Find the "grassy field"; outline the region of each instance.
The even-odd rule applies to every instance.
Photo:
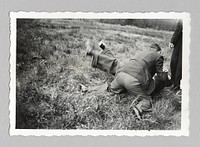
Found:
[[[17,105],[17,111],[16,128],[33,129],[95,129],[108,130],[112,129],[117,130],[121,129],[128,130],[175,130],[181,128],[181,95],[178,95],[167,88],[164,89],[153,97],[153,108],[152,112],[144,114],[142,120],[137,119],[130,106],[133,100],[128,94],[117,95],[113,95],[101,89],[101,85],[108,79],[108,74],[91,67],[91,58],[85,57],[86,48],[85,43],[87,39],[90,39],[94,48],[99,52],[98,42],[103,39],[107,46],[122,63],[126,63],[137,51],[146,49],[154,42],[158,43],[163,49],[162,53],[165,58],[165,67],[169,69],[169,65],[171,50],[167,47],[173,32],[163,31],[159,31],[151,29],[143,29],[132,26],[125,26],[106,24],[100,23],[94,20],[69,20],[65,19],[45,20],[24,20],[22,19],[17,21],[17,73],[16,84],[17,94],[16,99]],[[87,88],[82,90],[80,85],[83,85]]]

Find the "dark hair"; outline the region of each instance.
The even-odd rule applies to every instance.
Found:
[[[161,48],[158,44],[154,43],[152,44],[151,44],[150,48],[155,48],[157,52],[158,51],[161,51]]]

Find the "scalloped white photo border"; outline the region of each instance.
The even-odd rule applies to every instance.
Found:
[[[16,135],[31,136],[29,135],[36,136],[60,136],[67,135],[72,136],[77,135],[88,136],[106,136],[110,135],[121,136],[160,136],[158,135],[167,136],[189,136],[189,122],[190,124],[189,117],[189,79],[190,75],[189,70],[190,41],[190,30],[191,32],[190,23],[190,14],[185,12],[159,12],[137,13],[129,13],[123,12],[125,13],[111,12],[100,13],[86,12],[24,12],[21,11],[17,12],[10,12],[10,61],[10,91],[9,95],[10,101],[9,108],[10,116],[9,114],[10,122],[10,126],[9,131],[11,136]],[[115,18],[120,19],[183,19],[183,59],[182,66],[184,67],[182,70],[183,75],[182,76],[182,80],[181,84],[182,90],[182,96],[181,119],[181,130],[149,130],[151,131],[143,130],[56,130],[34,129],[15,129],[16,119],[16,18],[32,18],[49,19],[60,18],[58,19],[70,18],[79,19],[77,18],[90,19],[101,19],[99,18],[111,19]]]

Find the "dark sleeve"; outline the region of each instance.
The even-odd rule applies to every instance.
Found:
[[[174,33],[172,37],[170,42],[174,44],[175,45],[177,41],[180,34],[181,32],[182,34],[182,20],[179,20],[179,21],[177,25]]]
[[[163,67],[164,57],[163,56],[159,56],[161,57],[157,57],[159,58],[157,59],[155,65],[156,63],[156,73],[158,74],[163,72]]]

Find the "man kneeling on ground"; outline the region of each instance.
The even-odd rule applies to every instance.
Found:
[[[118,94],[123,92],[126,91],[132,95],[137,98],[138,103],[133,107],[133,109],[138,117],[139,119],[143,112],[152,110],[151,109],[152,105],[151,95],[155,89],[160,89],[160,83],[158,88],[156,88],[156,84],[157,84],[153,78],[156,73],[158,77],[163,74],[163,63],[164,59],[162,55],[159,53],[161,53],[161,49],[159,45],[154,43],[150,46],[149,50],[145,51],[142,51],[133,56],[131,60],[127,63],[121,67],[117,59],[111,56],[99,53],[93,50],[87,44],[87,55],[91,56],[93,57],[92,66],[106,72],[110,73],[115,76],[114,80],[113,80],[108,88],[108,90],[114,93]],[[89,42],[86,43],[89,44]]]

